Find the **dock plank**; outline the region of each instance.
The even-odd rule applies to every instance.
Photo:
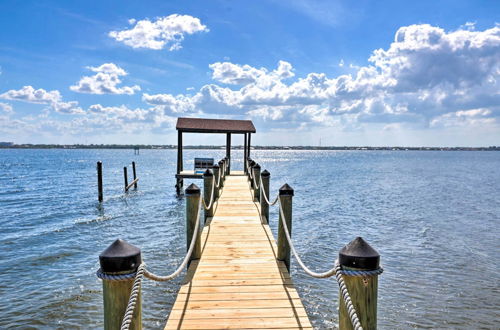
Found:
[[[227,177],[223,191],[216,205],[214,216],[209,219],[202,232],[202,258],[191,264],[187,276],[182,284],[167,322],[165,329],[312,329],[310,321],[284,263],[276,259],[276,244],[269,226],[261,223],[258,206],[254,201],[245,176],[241,175],[232,175]]]

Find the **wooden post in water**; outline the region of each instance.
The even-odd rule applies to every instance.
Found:
[[[220,195],[220,191],[222,180],[223,179],[219,177],[220,173],[219,171],[220,169],[219,165],[215,164],[212,168],[213,172],[213,177],[215,181],[215,184],[219,183],[219,187],[215,186],[214,189],[214,200],[216,200],[218,199]]]
[[[260,199],[260,175],[261,167],[259,164],[255,164],[251,169],[253,172],[254,188],[254,200],[255,198],[258,202]]]
[[[285,218],[284,220],[288,228],[289,233],[291,238],[292,234],[292,200],[294,193],[294,189],[285,183],[279,190],[279,201],[281,205]],[[280,211],[279,213],[278,236],[278,252],[277,259],[283,261],[287,268],[290,272],[290,261],[291,253],[289,244],[286,237],[282,223],[282,216]]]
[[[104,325],[104,330],[119,330],[126,310],[134,280],[134,276],[129,279],[117,281],[118,280],[109,280],[103,279]],[[100,254],[99,258],[101,270],[105,275],[123,275],[135,273],[141,263],[141,253],[140,249],[120,239],[118,239]],[[131,324],[129,329],[134,330],[138,330],[142,329],[142,318],[141,293],[139,290]]]
[[[98,200],[99,202],[103,202],[103,190],[102,171],[102,163],[103,162],[99,161],[97,163],[97,175],[98,193]]]
[[[261,181],[260,200],[260,204],[262,223],[267,224],[269,224],[269,204],[268,204],[263,196],[264,192],[268,199],[272,198],[270,196],[269,190],[270,184],[270,173],[266,170],[264,170],[261,174]]]
[[[213,184],[214,176],[211,170],[207,169],[204,173],[203,175],[204,185],[204,192],[203,196],[205,203],[206,207],[207,205],[208,207],[211,200],[212,194],[216,194],[215,193],[212,189]],[[213,217],[214,209],[214,204],[213,202],[209,209],[205,209],[204,216],[204,223],[206,223],[208,217]]]
[[[134,189],[137,189],[138,185],[137,184],[136,178],[137,180],[136,171],[136,165],[134,161],[132,163],[133,174],[134,184]]]
[[[193,238],[196,221],[199,220],[198,213],[201,212],[200,207],[200,198],[201,192],[198,186],[191,184],[185,189],[186,205],[186,223],[187,251],[191,243],[192,238]],[[190,261],[200,259],[201,255],[201,227],[199,227],[196,241],[194,249],[191,256]]]
[[[221,176],[221,180],[220,185],[221,189],[224,185],[225,177],[225,167],[223,159],[222,161],[221,159],[218,163]]]
[[[342,275],[361,324],[364,330],[372,330],[377,328],[377,304],[378,276],[363,277]],[[339,262],[343,269],[348,270],[361,270],[368,271],[379,269],[380,256],[377,251],[370,246],[363,238],[358,237],[341,249],[339,253]],[[339,329],[344,330],[349,329],[353,329],[342,295],[343,294],[339,294]]]
[[[127,192],[128,182],[127,167],[125,167],[123,168],[124,174],[124,182],[125,192]]]

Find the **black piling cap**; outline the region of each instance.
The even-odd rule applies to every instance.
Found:
[[[221,160],[218,162],[219,166],[222,166],[224,162],[225,161]]]
[[[141,250],[121,239],[117,239],[105,250],[100,254],[99,258],[101,269],[104,273],[135,272],[141,263]]]
[[[266,177],[270,176],[270,172],[266,171],[268,170],[266,168],[262,173],[261,171],[261,176]]]
[[[257,163],[253,160],[250,161],[250,166],[252,167]]]
[[[339,253],[339,262],[341,266],[343,266],[367,270],[374,270],[379,268],[380,256],[378,252],[374,249],[361,237],[357,237],[352,241],[342,248]]]
[[[257,163],[255,163],[252,167],[257,169],[261,169],[261,166]]]
[[[282,196],[294,196],[294,191],[292,187],[290,187],[286,182],[279,190],[279,195]]]
[[[221,167],[217,164],[215,164],[211,167],[213,168],[217,168],[217,169]],[[220,163],[220,162],[219,161],[219,163]]]
[[[193,183],[192,182],[185,190],[185,195],[200,195],[200,188],[196,185]]]
[[[211,170],[210,169],[206,169],[206,170],[203,174],[204,178],[206,176],[213,176],[213,174]]]

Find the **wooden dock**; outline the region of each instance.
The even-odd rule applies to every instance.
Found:
[[[209,218],[203,229],[201,238],[202,252],[201,258],[192,262],[168,319],[165,329],[313,329],[309,319],[284,263],[277,260],[277,247],[269,225],[261,223],[258,207],[254,200],[245,175],[232,171],[232,175],[226,177],[223,191],[217,203],[213,218]]]

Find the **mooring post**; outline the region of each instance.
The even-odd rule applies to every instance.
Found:
[[[214,189],[214,200],[216,200],[218,199],[220,195],[220,191],[222,180],[219,176],[220,174],[219,169],[220,171],[220,169],[219,165],[215,164],[212,168],[213,172],[213,176],[216,186],[218,183],[219,187],[215,186]]]
[[[206,206],[209,206],[209,205],[212,195],[216,193],[212,190],[213,185],[214,176],[211,170],[207,169],[204,173],[203,175],[204,185],[204,196],[203,196],[205,203]],[[209,209],[205,209],[204,216],[204,223],[206,223],[208,217],[213,217],[214,203],[215,200],[213,200],[212,205],[211,204]]]
[[[104,325],[104,329],[109,330],[113,330],[120,329],[123,318],[126,311],[134,280],[134,275],[125,280],[110,280],[103,278]],[[140,249],[120,239],[118,239],[99,255],[101,271],[104,275],[126,275],[136,273],[138,268],[142,262]],[[142,319],[141,292],[139,291],[136,302],[131,324],[129,329],[139,330],[142,329]]]
[[[251,188],[254,189],[255,187],[254,188],[254,183],[252,178],[253,174],[253,169],[252,171],[253,165],[254,167],[257,163],[256,162],[252,160],[249,164],[250,172],[249,170],[248,178],[250,181]]]
[[[124,167],[123,169],[124,173],[124,182],[125,192],[127,192],[128,183],[127,168],[128,167]]]
[[[265,170],[260,174],[262,181],[261,179],[260,200],[260,204],[262,223],[267,224],[269,224],[269,205],[263,195],[265,194],[269,200],[270,196],[269,195],[270,176],[270,173],[266,170]]]
[[[354,307],[363,329],[371,330],[377,328],[377,304],[378,276],[376,275],[365,277],[342,275]],[[343,270],[355,270],[370,271],[379,269],[380,257],[379,253],[359,236],[341,249],[339,253],[339,262]],[[339,329],[353,329],[348,312],[345,305],[342,294],[339,294]]]
[[[134,161],[132,163],[133,174],[134,184],[134,189],[137,189],[138,185],[137,184],[136,177],[137,179],[136,172],[136,165]]]
[[[287,268],[290,272],[290,261],[291,253],[289,243],[288,243],[282,222],[284,220],[287,226],[290,237],[292,236],[292,199],[294,195],[294,191],[292,187],[285,183],[279,190],[279,202],[283,212],[285,219],[282,219],[281,211],[279,213],[278,236],[278,254],[277,259],[283,261]]]
[[[230,175],[230,159],[227,157],[224,158],[225,164],[225,173],[226,175]]]
[[[194,231],[196,223],[199,219],[198,217],[198,213],[201,212],[200,207],[200,198],[201,192],[198,186],[191,184],[185,189],[186,205],[186,227],[187,249],[188,251],[192,239],[194,235]],[[195,246],[191,256],[190,261],[199,259],[201,256],[201,228],[199,225]]]
[[[221,189],[224,185],[225,178],[224,167],[225,167],[223,159],[218,162],[220,172],[221,180],[220,185]]]
[[[103,162],[99,161],[97,163],[97,175],[98,193],[98,200],[99,202],[103,202],[103,190],[102,171],[102,163]]]
[[[252,180],[250,178],[250,174],[252,159],[248,157],[247,162],[247,172],[245,174],[247,175],[248,179],[248,180]]]
[[[258,202],[260,199],[260,177],[261,167],[259,164],[255,164],[251,169],[253,171],[254,185],[254,200],[255,198]]]

